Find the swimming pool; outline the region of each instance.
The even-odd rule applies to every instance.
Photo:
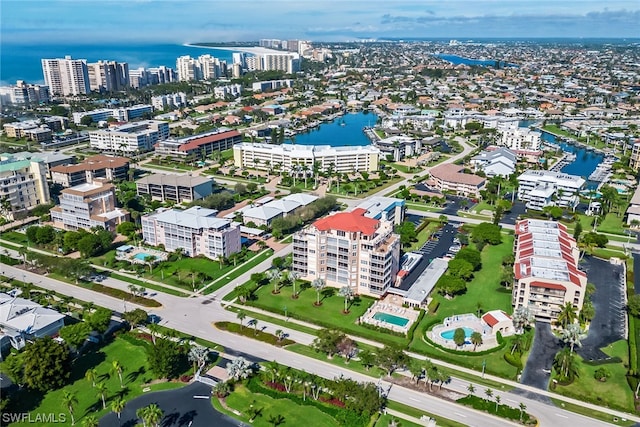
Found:
[[[453,340],[455,329],[451,329],[451,330],[444,331],[440,333],[440,336],[445,339],[452,340]],[[465,333],[465,338],[468,339],[470,338],[472,333],[477,332],[473,329],[468,327],[462,327]]]
[[[405,327],[409,323],[409,319],[382,312],[378,312],[373,315],[373,319],[400,327]]]
[[[155,261],[156,257],[156,256],[146,253],[142,252],[135,254],[133,258],[137,259],[141,261],[146,262],[146,257],[148,257],[150,256],[154,258]]]

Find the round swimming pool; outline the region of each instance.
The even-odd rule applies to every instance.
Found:
[[[440,336],[444,339],[453,340],[454,335],[455,331],[456,328],[448,330],[447,330],[440,333]],[[463,329],[465,333],[465,338],[468,339],[470,338],[472,333],[477,332],[473,329],[468,327],[464,327],[460,328]]]

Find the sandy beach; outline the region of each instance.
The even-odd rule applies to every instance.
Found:
[[[194,44],[184,43],[183,46],[196,48],[209,49],[216,49],[223,50],[244,52],[249,53],[256,55],[265,54],[280,54],[291,53],[288,52],[266,48],[258,46],[252,47],[240,47],[218,46],[203,46]]]

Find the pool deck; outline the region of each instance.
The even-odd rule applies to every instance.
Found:
[[[474,314],[469,313],[445,318],[443,323],[435,325],[432,329],[427,332],[427,337],[432,341],[447,348],[464,351],[468,351],[472,352],[474,346],[468,339],[462,347],[457,347],[453,340],[446,339],[441,337],[441,333],[450,330],[467,327],[482,334],[483,343],[477,347],[477,351],[483,351],[491,349],[498,346],[497,340],[490,327],[486,325]]]
[[[365,314],[360,317],[359,321],[406,334],[411,326],[418,318],[420,312],[412,309],[413,308],[406,308],[401,305],[402,298],[393,295],[389,295],[382,300],[377,301],[369,308]],[[375,319],[374,317],[376,313],[384,313],[403,318],[408,319],[407,324],[403,327]]]
[[[142,259],[136,258],[137,255],[142,254],[153,256],[156,258],[154,262],[162,262],[167,260],[168,254],[164,252],[155,249],[136,246],[130,251],[116,257],[116,259],[130,261],[128,262],[139,264],[145,264],[146,262]]]

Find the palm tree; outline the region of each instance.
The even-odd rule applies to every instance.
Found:
[[[205,364],[209,356],[209,350],[205,347],[197,345],[192,345],[189,351],[188,356],[188,360],[193,363],[194,373],[196,372],[196,364],[198,368],[202,368]]]
[[[534,320],[533,315],[527,306],[520,306],[513,312],[512,320],[516,334],[522,334],[525,328],[527,328]]]
[[[92,383],[92,387],[94,387],[95,389],[96,385],[95,381],[96,379],[98,374],[96,369],[90,369],[86,371],[85,375],[85,379],[86,379]]]
[[[142,419],[143,423],[143,426],[145,427],[147,426],[146,413],[147,408],[145,407],[141,408],[139,408],[136,412],[136,416],[141,419]]]
[[[111,373],[117,374],[119,378],[120,382],[121,388],[123,388],[123,380],[122,378],[123,368],[119,361],[115,360],[113,361],[112,362],[111,369]]]
[[[292,298],[297,298],[298,296],[296,290],[296,281],[300,278],[300,274],[294,271],[290,271],[288,275],[288,278],[292,285]]]
[[[476,390],[475,386],[471,383],[470,383],[467,388],[467,389],[471,395],[474,395],[474,393]]]
[[[493,390],[489,388],[488,387],[485,391],[485,394],[489,400],[493,395]]]
[[[148,326],[152,340],[153,345],[157,344],[156,343],[156,335],[158,335],[159,329],[157,323],[150,323]]]
[[[575,346],[579,347],[583,346],[581,342],[587,336],[578,324],[572,323],[567,326],[566,328],[561,331],[561,340],[566,344],[570,345],[570,350],[572,354]]]
[[[229,383],[220,381],[215,385],[213,389],[213,393],[219,398],[222,398],[228,396],[231,390]]]
[[[269,375],[271,376],[271,382],[275,382],[275,378],[279,376],[281,371],[281,366],[276,360],[269,362],[265,363],[265,372]]]
[[[271,425],[272,427],[276,427],[284,423],[285,419],[284,415],[279,414],[275,414],[277,415],[270,415],[267,420]]]
[[[317,278],[312,281],[312,287],[316,290],[317,296],[317,300],[315,305],[317,306],[321,305],[320,300],[320,294],[326,285],[326,282],[321,278]]]
[[[556,323],[563,328],[566,328],[568,324],[574,323],[577,318],[576,310],[571,302],[566,302],[561,308],[560,312],[557,317]]]
[[[151,404],[144,408],[144,415],[143,419],[151,425],[158,427],[159,423],[163,416],[163,411],[155,404]]]
[[[254,335],[257,335],[257,327],[258,321],[255,319],[250,319],[248,322],[248,326],[253,326],[254,328]]]
[[[243,328],[243,322],[247,315],[246,314],[244,311],[239,311],[236,316],[240,322],[241,328],[242,330]]]
[[[522,417],[523,419],[524,412],[527,408],[527,406],[523,403],[522,402],[519,404],[520,414],[520,420],[522,423]]]
[[[116,413],[118,417],[119,421],[120,420],[121,414],[125,406],[125,402],[123,398],[121,397],[117,397],[116,399],[112,401],[111,406],[112,411]]]
[[[241,303],[245,303],[250,296],[251,296],[252,292],[247,286],[243,285],[240,285],[235,288],[236,294],[239,298]]]
[[[253,363],[249,361],[242,357],[238,357],[226,365],[227,374],[236,381],[247,378],[253,374]]]
[[[347,286],[345,286],[340,289],[339,294],[344,297],[344,309],[343,311],[345,314],[349,312],[348,309],[348,303],[353,297],[354,293],[351,287]]]
[[[498,395],[495,396],[496,408],[496,414],[498,410],[498,406],[501,400],[501,397]]]
[[[477,346],[482,345],[483,343],[482,333],[476,331],[471,334],[470,338],[471,342],[474,346],[473,352],[474,351],[476,351]]]
[[[575,364],[575,356],[571,353],[569,348],[564,348],[556,354],[552,365],[556,371],[562,379],[568,379],[573,377],[577,375],[577,368]]]
[[[71,425],[75,425],[75,421],[73,411],[74,411],[74,407],[78,402],[76,394],[66,390],[63,392],[62,405],[69,411],[72,421]]]
[[[266,276],[269,280],[274,282],[274,289],[273,293],[275,294],[279,292],[279,290],[278,286],[281,278],[282,278],[282,274],[279,270],[275,269],[271,269],[266,271]]]
[[[284,334],[283,330],[279,329],[277,329],[274,334],[277,338],[278,342],[280,342],[284,336]]]
[[[95,415],[90,415],[84,419],[82,424],[83,426],[84,427],[97,427],[99,426],[99,422]]]
[[[101,397],[103,405],[103,409],[106,409],[106,405],[105,396],[108,390],[107,385],[103,382],[101,382],[96,385],[96,390],[98,397]]]

